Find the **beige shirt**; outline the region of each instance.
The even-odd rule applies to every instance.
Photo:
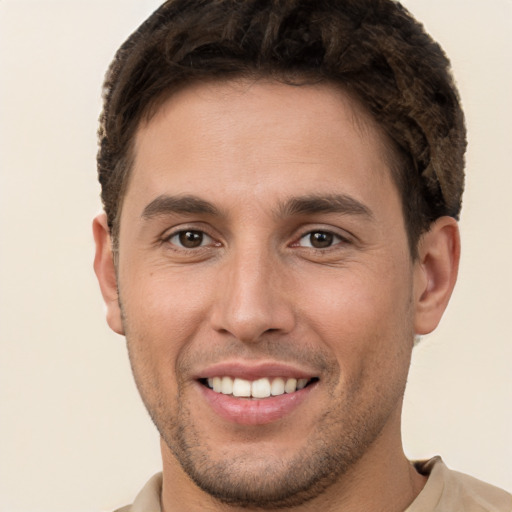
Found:
[[[447,468],[440,457],[435,457],[427,461],[416,462],[415,467],[421,474],[428,475],[428,480],[424,488],[415,500],[404,512],[512,512],[512,495],[505,491],[464,474],[453,471]],[[115,512],[161,512],[160,499],[162,480],[162,474],[158,473],[151,478],[136,498],[133,505],[119,509]]]

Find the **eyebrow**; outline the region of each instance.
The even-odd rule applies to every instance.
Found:
[[[292,197],[280,204],[277,210],[277,217],[284,217],[323,213],[333,213],[362,216],[373,218],[371,210],[361,202],[350,196],[342,194],[331,194],[329,195],[309,195]],[[145,220],[149,220],[155,217],[176,214],[199,214],[215,216],[221,215],[219,209],[209,202],[198,197],[190,195],[180,196],[161,195],[149,203],[144,209],[141,216]]]
[[[280,216],[285,216],[302,215],[324,213],[334,213],[367,217],[372,220],[373,216],[372,211],[365,205],[351,196],[342,194],[331,194],[329,195],[309,195],[290,198],[281,205],[278,211]]]
[[[194,196],[177,196],[161,195],[149,203],[144,209],[141,216],[143,219],[148,220],[160,216],[174,214],[196,214],[219,215],[219,211],[214,205],[209,202]]]

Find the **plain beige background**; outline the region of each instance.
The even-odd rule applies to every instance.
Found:
[[[103,74],[116,48],[160,2],[156,0],[0,0],[0,465],[0,512],[79,512],[109,510],[130,501],[149,476],[160,469],[157,435],[138,397],[129,370],[123,339],[110,332],[105,324],[103,306],[92,269],[93,247],[90,221],[100,208],[95,172],[96,133]],[[512,178],[511,159],[512,71],[512,4],[509,0],[410,0],[404,2],[443,46],[451,58],[467,114],[470,147],[467,159],[467,187],[461,224],[463,253],[459,283],[441,327],[415,350],[403,419],[405,446],[411,459],[441,454],[450,466],[512,490],[512,339],[509,328],[512,315]]]

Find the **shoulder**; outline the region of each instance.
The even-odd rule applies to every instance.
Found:
[[[450,473],[450,479],[454,488],[458,491],[461,503],[466,506],[468,510],[500,512],[512,512],[512,495],[504,490],[477,479],[471,476],[447,469]]]
[[[114,512],[161,512],[160,498],[162,486],[162,473],[156,473],[146,484],[136,497],[134,503],[115,510]]]
[[[512,512],[512,495],[506,491],[465,474],[449,469],[438,456],[426,461],[414,463],[419,472],[429,476],[428,481],[423,490],[407,512],[414,512],[427,509],[437,512],[450,512],[454,510],[462,512]]]

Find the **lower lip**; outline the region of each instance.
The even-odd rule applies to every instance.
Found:
[[[317,383],[314,383],[296,392],[262,399],[246,398],[238,398],[231,395],[226,395],[218,393],[207,387],[198,383],[201,392],[214,411],[221,417],[226,420],[241,425],[262,425],[274,422],[279,420],[290,414],[299,407],[315,388]]]

